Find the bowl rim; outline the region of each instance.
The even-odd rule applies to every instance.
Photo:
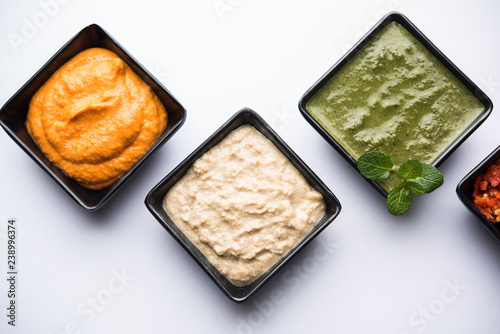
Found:
[[[341,205],[337,198],[319,178],[295,153],[263,119],[256,112],[249,108],[243,108],[237,112],[207,139],[190,154],[157,184],[151,190],[147,195],[144,202],[149,211],[156,219],[190,255],[223,292],[228,298],[237,303],[242,303],[254,294],[301,250],[331,223],[340,213]],[[253,126],[279,149],[310,184],[323,195],[325,202],[325,213],[308,234],[264,274],[246,286],[236,286],[223,276],[189,240],[170,217],[162,205],[163,199],[172,186],[180,180],[191,167],[194,162],[206,152],[215,146],[231,132],[246,124]]]
[[[494,237],[498,241],[500,242],[500,223],[496,223],[499,227],[494,227],[495,223],[489,221],[479,209],[475,205],[472,197],[471,186],[473,186],[477,177],[485,172],[492,164],[500,159],[500,146],[498,146],[486,157],[469,172],[467,173],[457,185],[456,189],[456,193],[459,199],[462,203],[478,220]]]
[[[143,164],[147,158],[161,147],[184,123],[187,116],[186,110],[170,92],[114,38],[100,26],[94,23],[83,28],[71,38],[35,72],[28,81],[21,86],[7,101],[0,109],[0,125],[13,140],[78,204],[86,210],[93,211],[102,207],[117,191]],[[145,153],[121,178],[111,185],[101,190],[95,191],[85,188],[67,176],[47,158],[28,133],[27,138],[21,138],[16,131],[27,132],[24,120],[22,125],[9,119],[8,115],[19,112],[15,106],[20,99],[25,99],[28,95],[30,100],[34,93],[64,64],[80,52],[92,47],[99,47],[107,49],[115,53],[120,52],[119,56],[158,96],[169,112],[164,100],[158,94],[168,97],[169,105],[175,106],[177,112],[180,116],[173,123],[169,124]],[[86,47],[81,47],[81,44],[91,44]],[[110,46],[116,50],[110,49]],[[170,116],[168,122],[171,122]]]
[[[357,168],[357,162],[351,154],[312,116],[307,109],[306,106],[309,101],[322,86],[332,77],[356,54],[380,32],[385,26],[394,21],[400,24],[407,30],[460,81],[481,101],[484,106],[483,112],[430,164],[437,168],[488,118],[493,108],[493,104],[490,98],[472,81],[442,52],[404,15],[396,11],[391,11],[383,17],[348,51],[305,92],[299,101],[299,109],[302,115],[311,126],[346,160],[352,165],[357,172],[361,175]],[[376,181],[364,178],[378,193],[387,198],[388,192]]]

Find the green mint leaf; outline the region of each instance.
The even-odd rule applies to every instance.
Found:
[[[387,199],[387,207],[390,214],[397,216],[401,215],[407,211],[410,206],[412,201],[410,191],[407,187],[407,184],[404,182],[402,182],[399,184],[389,192]]]
[[[423,168],[422,163],[416,160],[409,160],[401,164],[401,165],[398,170],[398,176],[399,176],[404,179],[408,178],[408,179],[420,177],[421,176],[423,172]]]
[[[417,182],[412,179],[406,181],[407,185],[408,188],[411,194],[412,195],[416,196],[420,196],[426,193],[423,185]]]
[[[422,175],[412,180],[412,181],[420,184],[423,188],[425,193],[429,193],[433,191],[439,187],[444,183],[444,179],[442,175],[437,168],[428,164],[422,163],[423,169]]]
[[[364,154],[358,159],[357,163],[357,167],[361,174],[365,177],[372,180],[382,180],[386,179],[389,175],[391,171],[393,166],[393,162],[391,158],[387,155],[379,152],[369,152]]]

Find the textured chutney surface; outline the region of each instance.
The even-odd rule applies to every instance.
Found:
[[[422,162],[431,163],[439,157],[447,148],[484,110],[484,105],[412,35],[398,23],[392,21],[355,55],[311,98],[306,107],[309,112],[355,159],[369,151],[377,151],[389,154],[393,159],[396,166],[409,159],[416,159]],[[390,190],[398,181],[395,177],[391,177],[381,184],[386,190]]]

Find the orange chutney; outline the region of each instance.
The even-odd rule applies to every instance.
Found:
[[[116,181],[130,169],[145,153],[165,128],[167,121],[166,110],[154,92],[113,52],[100,48],[92,48],[81,52],[56,71],[50,78],[36,93],[30,102],[26,124],[27,130],[48,159],[70,177],[86,188],[94,190],[103,189]]]

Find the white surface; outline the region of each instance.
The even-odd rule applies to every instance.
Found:
[[[495,110],[483,125],[441,166],[446,184],[434,193],[415,200],[412,209],[400,218],[387,214],[384,200],[311,128],[296,107],[302,94],[352,46],[381,16],[392,9],[404,13],[460,68],[498,104],[500,97],[500,40],[499,1],[366,0],[362,1],[256,1],[230,0],[162,1],[142,0],[131,6],[122,1],[74,0],[47,6],[56,0],[2,2],[0,6],[0,102],[1,106],[69,39],[86,25],[97,22],[158,77],[188,111],[186,123],[102,210],[90,214],[76,204],[1,130],[0,141],[0,333],[311,333],[500,333],[500,246],[458,200],[454,190],[460,179],[500,143],[497,137],[499,117]],[[259,112],[336,194],[344,207],[337,220],[249,301],[239,306],[228,299],[169,234],[150,215],[143,203],[147,192],[233,114],[245,105]],[[7,219],[13,217],[18,221],[18,249],[19,265],[17,327],[7,326],[6,243]],[[16,47],[8,40],[15,34],[26,40]],[[35,31],[23,27],[32,23],[40,25]],[[123,282],[115,278],[123,271],[127,276]]]

